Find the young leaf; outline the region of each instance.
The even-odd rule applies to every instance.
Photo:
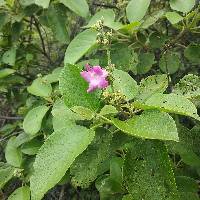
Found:
[[[36,107],[29,111],[27,115],[26,115],[24,120],[23,125],[24,130],[27,134],[34,135],[39,131],[41,127],[42,121],[46,113],[49,109],[49,107],[43,105],[41,106]]]
[[[124,132],[133,136],[144,138],[152,139],[169,140],[179,141],[176,125],[173,119],[169,114],[155,110],[144,111],[140,116],[132,118],[126,121],[121,121],[117,119],[112,119],[113,124],[119,129]]]
[[[6,163],[0,162],[0,189],[2,189],[7,182],[13,177],[15,169],[14,167]]]
[[[7,163],[8,163],[13,166],[19,168],[21,166],[22,160],[22,154],[19,148],[16,147],[16,145],[15,141],[16,137],[14,136],[10,138],[6,146],[5,152],[5,156]]]
[[[49,97],[51,95],[52,91],[52,89],[51,84],[47,83],[46,81],[39,77],[40,78],[35,79],[31,85],[32,86],[27,87],[28,92],[34,95],[42,97]]]
[[[94,110],[98,109],[99,105],[99,93],[95,92],[91,93],[87,93],[87,91],[88,83],[81,77],[80,73],[81,71],[77,66],[68,64],[65,67],[62,71],[60,77],[60,81],[59,81],[61,93],[63,94],[65,104],[70,108],[74,106],[81,106],[86,107],[92,110]]]
[[[30,188],[28,186],[25,186],[21,187],[15,190],[8,198],[8,200],[30,200]]]
[[[163,143],[158,141],[154,141],[146,140],[147,141],[140,140],[136,140],[132,145],[126,156],[123,169],[125,186],[132,197],[132,199],[155,200],[164,200],[168,199],[179,200],[178,192],[176,186],[175,180],[166,148]]]
[[[122,24],[118,22],[115,22],[115,14],[113,10],[111,9],[102,9],[94,15],[90,20],[88,24],[84,27],[87,28],[91,27],[96,24],[96,22],[102,19],[103,19],[103,23],[105,27],[106,26],[115,30],[117,30],[121,28],[122,26]]]
[[[16,55],[16,49],[17,48],[13,47],[7,51],[3,54],[2,61],[3,63],[13,66],[15,65]]]
[[[171,24],[175,24],[183,20],[183,17],[176,12],[167,12],[165,15],[168,20],[169,20]]]
[[[162,111],[179,114],[182,115],[189,116],[199,120],[199,117],[197,113],[197,110],[194,104],[186,98],[183,96],[178,95],[171,93],[173,94],[156,94],[147,99],[148,100],[144,103],[134,102],[134,106],[138,108],[145,109],[158,109]]]
[[[59,182],[65,173],[74,161],[76,157],[84,151],[94,138],[95,134],[92,130],[88,130],[87,128],[76,125],[70,125],[58,131],[53,133],[46,141],[39,151],[36,158],[34,165],[34,173],[30,180],[30,183],[32,200],[37,200],[42,198],[45,193]]]
[[[80,116],[80,119],[85,120],[92,120],[90,119],[94,118],[95,114],[94,112],[87,108],[80,106],[75,106],[71,108],[72,111],[76,113],[76,114]]]
[[[101,110],[99,114],[103,116],[104,115],[117,114],[118,112],[116,108],[114,106],[110,105],[105,105]]]
[[[38,150],[39,150],[43,143],[39,140],[38,139],[34,139],[26,143],[24,143],[21,147],[22,154],[23,153],[29,155],[33,155],[37,154]]]
[[[151,0],[131,0],[127,6],[126,9],[127,19],[128,17],[129,22],[138,21],[140,21],[145,15],[150,4]]]
[[[89,29],[78,34],[71,42],[67,48],[66,52],[65,53],[64,65],[65,64],[69,63],[72,64],[76,63],[83,55],[87,53],[87,51],[93,47],[96,43],[97,33],[96,31]]]
[[[81,16],[85,18],[89,15],[89,9],[88,4],[86,0],[59,0],[60,2],[61,3],[62,3],[67,7],[77,14],[77,15]]]
[[[189,12],[195,5],[195,0],[170,0],[170,7],[174,10],[175,10],[185,13]]]
[[[113,87],[115,91],[115,92],[119,92],[123,94],[126,98],[127,100],[131,100],[132,99],[137,95],[138,91],[138,87],[137,83],[128,73],[121,70],[114,69],[113,74],[112,74],[114,79],[113,83]]]

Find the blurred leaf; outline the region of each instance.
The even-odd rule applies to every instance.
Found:
[[[63,4],[78,15],[79,15],[85,18],[89,15],[89,9],[88,4],[86,0],[59,0],[59,2],[63,3]]]
[[[44,81],[45,82],[51,84],[51,83],[55,83],[59,81],[59,77],[62,69],[62,67],[57,67],[59,68],[55,68],[52,73],[47,75],[42,78]]]
[[[184,0],[170,0],[170,7],[174,10],[175,10],[185,13],[189,12],[195,5],[195,0],[186,0],[188,1]]]
[[[168,20],[169,20],[171,24],[175,24],[183,20],[183,17],[176,12],[167,12],[165,15]]]
[[[140,21],[145,15],[147,11],[150,4],[151,0],[131,0],[128,4],[126,8],[126,11],[127,17],[130,23],[131,22],[136,21]]]
[[[15,65],[16,55],[16,48],[13,47],[7,51],[3,54],[2,61],[3,63],[13,66]]]
[[[30,188],[27,186],[22,186],[24,187],[17,188],[8,198],[8,200],[30,200]]]
[[[0,162],[0,189],[2,189],[7,182],[13,177],[15,170],[16,169],[12,166],[6,163]]]
[[[118,112],[116,108],[114,106],[110,105],[105,105],[101,110],[99,114],[103,116],[104,115],[117,114]]]
[[[40,149],[38,155],[37,153],[36,159],[34,165],[34,173],[30,180],[30,183],[32,200],[37,200],[42,198],[45,193],[59,182],[65,173],[74,161],[76,157],[84,151],[94,138],[95,134],[92,130],[88,130],[87,128],[75,125],[69,125],[64,128],[60,130],[55,132],[50,136],[48,138]]]
[[[137,72],[140,74],[144,74],[148,72],[151,68],[155,61],[154,62],[155,57],[153,53],[140,53],[138,57],[139,61],[139,63],[137,65]]]
[[[200,61],[200,45],[196,44],[191,44],[188,46],[187,47],[184,52],[185,57],[190,61],[194,63],[197,63],[197,65]]]
[[[28,112],[24,119],[23,126],[24,130],[27,134],[34,135],[39,131],[41,127],[42,121],[46,113],[49,109],[49,107],[42,105],[43,106],[39,106],[34,108]]]
[[[37,154],[38,150],[39,150],[43,143],[39,140],[38,139],[34,139],[26,143],[24,143],[21,147],[22,154],[23,153],[29,155],[33,155]]]
[[[132,99],[137,95],[138,91],[138,87],[137,83],[128,73],[121,70],[115,69],[112,74],[114,79],[113,83],[113,87],[115,92],[119,92],[126,97],[127,100],[131,100]]]
[[[8,76],[14,73],[15,71],[15,70],[8,68],[3,68],[5,69],[0,70],[0,79]]]
[[[87,108],[80,106],[75,106],[70,109],[81,117],[80,118],[80,119],[85,120],[90,120],[94,118],[95,114],[94,112]]]
[[[126,121],[121,121],[117,119],[113,118],[112,121],[115,126],[122,131],[133,136],[139,137],[142,138],[154,139],[167,140],[172,140],[177,141],[179,140],[176,125],[173,119],[169,114],[155,110],[151,110],[143,112],[140,116],[138,116],[134,117]]]
[[[73,64],[77,62],[81,57],[87,53],[89,49],[90,49],[96,44],[97,32],[93,30],[88,29],[78,34],[71,42],[67,48],[65,55],[65,57],[64,61],[65,65],[68,63]]]
[[[42,78],[40,77],[36,79],[35,79],[31,85],[32,86],[27,87],[28,92],[34,95],[42,97],[49,97],[51,95],[52,91],[52,89],[51,84],[46,81]]]
[[[17,148],[16,145],[15,141],[16,137],[14,136],[10,138],[6,146],[5,152],[5,156],[7,163],[8,163],[13,166],[16,167],[20,168],[22,161],[22,154],[20,150],[20,149]]]
[[[35,1],[35,5],[36,3],[39,7],[40,6],[44,8],[48,8],[49,6],[50,0],[41,0],[43,1],[39,0],[33,0]]]
[[[181,65],[180,58],[178,54],[173,52],[168,52],[165,54],[163,54],[160,60],[159,66],[161,70],[165,73],[174,74],[179,69]]]
[[[50,27],[53,33],[55,38],[60,42],[65,44],[68,43],[69,43],[69,33],[68,28],[66,23],[66,19],[67,17],[65,13],[67,13],[66,12],[60,4],[54,4],[49,7],[48,10],[45,11],[41,18],[44,22],[45,21],[47,26]],[[37,0],[39,1],[41,0]]]
[[[95,92],[91,93],[87,93],[87,91],[88,83],[81,77],[80,73],[81,71],[77,66],[68,64],[65,67],[62,71],[60,77],[60,82],[59,82],[62,95],[63,95],[65,104],[70,108],[74,106],[81,106],[86,107],[92,110],[94,110],[98,109],[99,105],[99,93]]]

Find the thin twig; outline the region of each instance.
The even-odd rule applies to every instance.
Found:
[[[13,117],[15,116],[0,116],[0,120],[22,120],[23,118],[24,117],[17,116]]]

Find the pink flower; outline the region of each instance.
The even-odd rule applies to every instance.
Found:
[[[94,91],[94,90],[99,89],[106,88],[109,84],[107,80],[106,79],[108,75],[108,72],[104,69],[103,69],[99,66],[94,66],[92,67],[88,64],[86,64],[86,71],[83,71],[82,70],[81,75],[89,84],[89,88],[87,90],[88,93]]]

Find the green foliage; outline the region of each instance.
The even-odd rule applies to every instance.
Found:
[[[83,152],[91,142],[94,137],[94,131],[85,128],[80,126],[74,125],[68,126],[55,132],[48,138],[44,144],[40,149],[36,157],[34,164],[34,173],[30,180],[31,194],[33,200],[41,199],[46,192],[61,180],[67,170],[73,162],[77,156]]]
[[[149,0],[141,0],[137,1],[135,0],[131,0],[127,6],[126,11],[128,20],[130,21],[128,22],[139,21],[144,17],[147,10],[149,6],[151,1]]]
[[[8,200],[30,200],[30,188],[28,186],[25,186],[21,187],[17,189],[9,196]]]
[[[125,184],[127,188],[133,199],[142,199],[140,198],[147,199],[155,200],[159,199],[162,200],[171,199],[175,200],[178,199],[178,194],[172,170],[165,146],[161,142],[151,141],[141,141],[137,140],[132,146],[131,150],[127,154],[125,159],[124,170],[124,174]]]
[[[36,107],[29,111],[25,118],[23,123],[23,127],[25,132],[31,135],[33,135],[37,134],[41,127],[42,121],[46,113],[49,109],[49,107],[42,105],[44,106],[40,106]]]
[[[199,115],[200,103],[200,50],[199,37],[200,9],[199,2],[194,0],[144,0],[116,1],[106,0],[102,1],[82,0],[0,0],[0,188],[0,199],[23,200],[60,199],[67,195],[68,199],[133,200],[147,199],[152,200],[195,200],[199,199],[200,161],[200,121]],[[97,87],[95,91],[87,92],[89,86]]]
[[[178,134],[175,123],[171,117],[171,116],[166,113],[161,112],[156,110],[149,110],[151,111],[146,111],[142,113],[139,117],[135,117],[126,121],[121,121],[116,119],[112,119],[112,121],[116,127],[123,131],[124,132],[129,134],[133,136],[151,139],[172,140],[178,141]]]

